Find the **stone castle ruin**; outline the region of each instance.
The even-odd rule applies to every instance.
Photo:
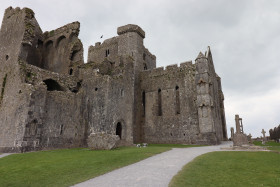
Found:
[[[137,25],[125,25],[117,29],[118,36],[106,40],[89,47],[87,64],[83,59],[83,45],[78,37],[80,26],[79,22],[73,22],[57,29],[43,33],[32,10],[27,8],[22,9],[9,7],[5,12],[0,33],[0,90],[0,152],[15,152],[55,148],[82,147],[87,146],[87,139],[91,133],[102,133],[114,135],[118,135],[123,143],[130,144],[139,142],[156,143],[213,144],[217,144],[222,140],[226,140],[227,136],[221,80],[215,71],[210,48],[204,54],[200,52],[194,64],[190,61],[164,68],[156,68],[156,57],[144,45],[145,32]]]

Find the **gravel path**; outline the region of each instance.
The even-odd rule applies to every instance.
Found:
[[[168,185],[173,176],[177,174],[181,169],[184,165],[191,161],[196,157],[202,154],[215,151],[220,151],[222,147],[230,147],[232,144],[232,142],[223,142],[221,145],[213,146],[198,147],[188,148],[175,148],[171,150],[151,157],[141,161],[125,167],[118,169],[95,178],[89,180],[82,183],[76,184],[75,187],[139,187],[164,187]]]
[[[13,154],[14,153],[2,153],[1,155],[0,153],[0,158]]]

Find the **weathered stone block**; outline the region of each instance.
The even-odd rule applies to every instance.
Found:
[[[103,133],[91,133],[87,140],[88,146],[90,149],[97,150],[110,150],[117,147],[118,143],[120,140],[119,136],[118,135],[114,135]]]
[[[237,133],[235,135],[234,133],[233,141],[233,145],[236,146],[240,146],[249,144],[247,138],[247,136],[245,134]]]

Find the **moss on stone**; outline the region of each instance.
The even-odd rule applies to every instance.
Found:
[[[34,15],[35,14],[33,10],[29,8],[25,8],[26,13],[29,14]]]
[[[54,36],[54,30],[53,30],[49,32],[49,36],[51,37]]]
[[[35,27],[32,23],[28,22],[25,24],[26,30],[26,31],[32,35],[34,34],[34,31]]]
[[[34,13],[32,9],[26,8],[25,7],[25,11],[28,18],[31,19],[33,18],[35,13]]]

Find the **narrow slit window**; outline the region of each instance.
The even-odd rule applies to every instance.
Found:
[[[105,57],[108,57],[110,53],[109,49],[106,49],[105,52]]]
[[[63,123],[60,127],[60,135],[64,134],[63,133]]]
[[[180,114],[180,99],[179,88],[177,85],[175,88],[176,99],[175,102],[175,106],[176,114]]]
[[[142,98],[143,112],[143,116],[145,116],[145,99],[146,101],[145,96],[145,91],[143,91],[142,94]]]
[[[144,63],[144,70],[147,70],[147,65],[148,64]]]
[[[158,89],[158,116],[162,116],[162,96],[161,89]]]
[[[73,74],[73,70],[74,69],[70,68],[69,73],[69,75],[72,75]]]

